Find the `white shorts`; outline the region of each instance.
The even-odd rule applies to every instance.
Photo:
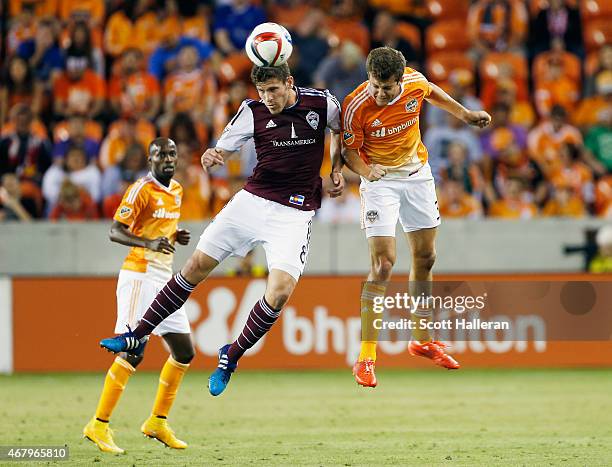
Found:
[[[125,270],[121,270],[119,274],[116,293],[117,299],[117,319],[115,329],[115,333],[123,333],[127,331],[127,325],[134,329],[158,293],[165,285],[166,281],[159,277],[151,274]],[[153,334],[161,336],[168,333],[180,333],[185,334],[191,332],[188,319],[183,306],[163,321],[154,329]]]
[[[197,249],[220,262],[230,255],[244,256],[258,244],[262,245],[266,254],[268,269],[277,269],[287,272],[297,281],[304,270],[308,254],[312,218],[315,211],[302,211],[257,196],[242,189],[227,204],[204,231],[200,238]]]
[[[434,180],[429,164],[427,163],[416,173],[405,179],[382,179],[374,182],[370,182],[362,178],[360,187],[361,207],[361,228],[366,230],[366,237],[381,236],[394,237],[398,218],[405,233],[433,227],[440,225],[440,218]]]

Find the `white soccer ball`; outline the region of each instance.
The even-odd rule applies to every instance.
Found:
[[[256,26],[246,41],[245,48],[248,57],[255,65],[269,67],[282,65],[287,62],[292,52],[292,41],[291,36],[287,30],[283,26],[271,22],[267,22]]]

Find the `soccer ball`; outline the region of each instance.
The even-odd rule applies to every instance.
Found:
[[[288,31],[282,26],[276,23],[268,22],[256,26],[246,41],[245,48],[248,57],[255,65],[269,67],[278,66],[287,62],[292,52],[292,40]]]

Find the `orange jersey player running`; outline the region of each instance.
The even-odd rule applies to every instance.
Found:
[[[175,241],[184,246],[190,241],[190,232],[178,228],[183,190],[180,184],[173,179],[177,161],[177,150],[174,141],[167,138],[157,138],[149,145],[148,156],[152,172],[138,180],[128,188],[116,212],[110,232],[110,240],[131,247],[120,271],[117,286],[117,317],[115,332],[122,332],[129,326],[135,326],[166,281],[172,276],[172,264]],[[150,417],[141,426],[142,433],[163,443],[170,448],[185,449],[188,445],[177,438],[167,424],[166,420],[183,377],[194,355],[189,323],[185,311],[181,309],[163,322],[155,331],[169,346],[171,353],[161,372],[157,394]],[[116,453],[125,452],[115,444],[109,425],[110,417],[128,381],[143,357],[141,351],[139,356],[123,353],[116,357],[107,374],[95,415],[83,430],[84,437],[95,443],[102,451]]]
[[[359,385],[375,388],[377,382],[374,370],[378,333],[373,325],[374,317],[373,304],[377,297],[384,296],[396,257],[395,231],[398,219],[405,233],[412,252],[409,292],[412,296],[431,295],[432,268],[435,260],[435,238],[440,219],[433,176],[428,161],[428,152],[421,140],[419,126],[420,113],[424,100],[441,108],[468,124],[479,127],[486,127],[492,119],[485,111],[469,111],[417,71],[407,67],[403,54],[389,47],[374,48],[368,55],[366,65],[368,79],[345,98],[342,110],[344,157],[347,166],[361,176],[361,228],[366,230],[371,260],[370,272],[361,294],[362,339],[360,355],[352,370]],[[459,369],[459,364],[445,352],[443,343],[432,340],[427,330],[418,329],[421,322],[431,319],[431,312],[425,308],[413,310],[412,318],[417,325],[409,345],[409,353],[432,359],[438,365],[451,369]]]

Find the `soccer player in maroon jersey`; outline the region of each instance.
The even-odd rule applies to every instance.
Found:
[[[322,184],[319,174],[324,155],[325,129],[330,128],[332,135],[331,147],[333,187],[328,191],[331,197],[339,196],[345,186],[341,173],[340,106],[336,98],[327,91],[295,86],[287,64],[276,67],[253,67],[251,78],[258,91],[261,101],[246,99],[225,129],[215,148],[208,148],[200,159],[205,170],[222,164],[248,140],[253,138],[257,156],[257,164],[245,187],[236,194],[203,232],[196,250],[181,271],[172,278],[160,292],[135,329],[119,336],[101,341],[102,346],[114,352],[134,352],[138,345],[163,320],[182,306],[196,286],[205,279],[216,266],[231,254],[243,256],[260,243],[266,252],[269,274],[265,294],[253,307],[242,332],[234,342],[220,348],[218,366],[209,379],[209,392],[216,397],[223,392],[242,355],[265,335],[278,318],[282,308],[292,293],[304,269],[308,255],[311,223],[315,210],[321,206]]]

